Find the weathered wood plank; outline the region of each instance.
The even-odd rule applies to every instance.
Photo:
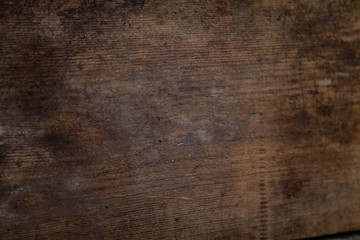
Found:
[[[285,239],[310,237],[360,229],[360,114],[360,2],[355,0],[295,1],[246,0],[114,1],[1,1],[0,6],[0,40],[1,46],[0,71],[0,236],[4,239],[90,239]]]

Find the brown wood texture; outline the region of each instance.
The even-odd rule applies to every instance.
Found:
[[[0,136],[0,239],[289,239],[310,237],[360,229],[360,0],[253,0],[213,0],[33,1],[4,1],[0,1]]]

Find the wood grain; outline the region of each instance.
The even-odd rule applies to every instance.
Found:
[[[38,1],[0,1],[0,239],[289,239],[311,237],[360,229],[360,2],[356,0],[278,0],[200,0]]]

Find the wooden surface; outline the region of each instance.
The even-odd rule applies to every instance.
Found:
[[[31,1],[2,1],[0,7],[0,239],[287,239],[311,237],[360,229],[360,1],[354,0],[257,0],[215,0]]]

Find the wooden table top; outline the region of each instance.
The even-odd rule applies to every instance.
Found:
[[[157,0],[17,1],[0,1],[0,239],[295,239],[360,230],[360,0],[295,1],[281,0]]]

